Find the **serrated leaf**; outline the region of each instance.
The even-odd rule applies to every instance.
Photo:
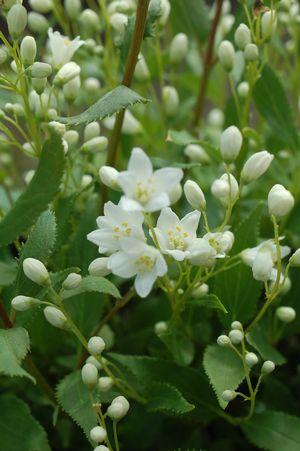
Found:
[[[265,65],[260,78],[255,85],[253,93],[255,103],[257,108],[260,113],[268,123],[272,131],[282,143],[294,150],[299,150],[299,138],[294,124],[294,120],[290,106],[285,92],[280,80],[271,68],[267,65]]]
[[[69,414],[76,424],[82,428],[86,436],[89,437],[89,433],[92,428],[97,425],[97,419],[96,414],[92,406],[91,400],[88,388],[83,384],[80,371],[73,372],[67,376],[58,384],[56,392],[58,401],[65,412]]]
[[[192,299],[188,302],[188,306],[193,307],[202,307],[212,309],[216,309],[220,310],[225,313],[229,313],[228,312],[225,307],[217,296],[213,294],[209,294],[207,295],[206,295],[196,299]]]
[[[243,431],[251,443],[259,448],[270,451],[299,451],[300,447],[300,418],[282,412],[270,411],[255,414],[250,420],[241,425]]]
[[[129,88],[123,85],[121,85],[106,94],[93,105],[79,115],[68,117],[59,117],[59,122],[69,125],[87,124],[94,121],[101,120],[137,103],[146,103],[150,101],[144,98]]]
[[[35,382],[34,378],[21,367],[21,363],[24,358],[29,350],[30,346],[29,336],[27,332],[24,328],[20,327],[8,329],[0,329],[0,373],[7,375],[11,377],[15,376],[26,377],[30,378],[34,382]]]
[[[203,359],[203,365],[206,373],[215,392],[221,407],[225,409],[228,403],[222,399],[221,394],[226,390],[235,390],[243,380],[245,376],[242,362],[240,358],[235,354],[233,350],[215,345],[209,345],[205,351]]]
[[[148,393],[149,401],[147,404],[147,410],[154,412],[158,412],[160,411],[173,414],[180,415],[189,412],[195,408],[194,404],[189,403],[175,387],[170,384],[163,382],[152,382],[148,387]]]
[[[204,0],[191,0],[187,3],[180,0],[172,0],[171,13],[171,21],[173,30],[175,33],[184,32],[189,36],[200,40],[200,42],[204,42],[207,37],[210,27],[210,23],[209,10]]]
[[[0,409],[1,413],[0,418],[0,425],[1,449],[7,451],[51,451],[47,439],[45,431],[32,415],[28,406],[23,401],[12,395],[4,395],[0,397]]]
[[[248,343],[256,349],[264,360],[272,360],[275,364],[280,365],[285,363],[286,361],[285,357],[275,348],[268,342],[266,333],[261,326],[257,323],[252,329],[246,336]]]
[[[88,292],[95,292],[109,294],[117,298],[121,298],[119,291],[115,285],[108,280],[103,277],[89,276],[83,278],[80,284],[77,288],[70,290],[65,290],[62,294],[62,299],[66,299]]]
[[[27,188],[21,195],[11,209],[0,223],[0,247],[12,242],[23,232],[33,225],[36,220],[43,211],[47,209],[48,205],[55,195],[59,187],[63,173],[65,158],[61,138],[53,134],[50,139],[46,141],[42,149],[38,167],[30,183]]]
[[[17,271],[18,267],[16,262],[14,261],[9,262],[4,262],[0,261],[0,286],[7,286],[14,282],[15,279],[17,275]]]
[[[259,297],[261,289],[260,284],[254,280],[251,269],[241,262],[239,265],[233,268],[216,275],[214,285],[214,293],[221,298],[223,304],[229,313],[227,316],[222,315],[221,318],[225,325],[229,326],[232,320],[247,321],[255,311],[257,301]],[[239,225],[234,231],[235,241],[231,252],[231,256],[237,254],[246,248],[255,246],[257,243],[258,227],[260,223],[263,206],[261,201]]]

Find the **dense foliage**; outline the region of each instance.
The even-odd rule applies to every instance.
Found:
[[[189,0],[1,0],[0,95],[0,449],[4,451],[92,450],[96,451],[237,450],[299,451],[300,447],[300,408],[299,404],[300,260],[300,8],[298,0],[265,1]]]

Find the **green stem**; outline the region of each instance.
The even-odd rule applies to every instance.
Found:
[[[113,421],[113,432],[115,444],[116,451],[119,451],[120,450],[118,438],[117,429],[117,422],[115,421]]]

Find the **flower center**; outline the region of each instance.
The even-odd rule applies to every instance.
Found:
[[[188,238],[189,234],[183,230],[181,226],[176,226],[175,229],[169,229],[167,232],[168,237],[170,245],[175,249],[184,250],[186,247],[186,238]]]
[[[118,240],[123,237],[130,237],[132,229],[129,227],[129,223],[127,222],[123,222],[120,226],[116,226],[113,230],[114,234],[113,236],[115,240]]]
[[[146,254],[144,254],[140,256],[139,257],[135,262],[136,268],[137,266],[138,271],[142,272],[146,271],[150,271],[153,267],[155,263],[155,259]]]
[[[143,184],[142,182],[138,182],[136,188],[135,192],[135,196],[138,201],[143,204],[147,203],[155,192],[155,189],[153,188],[151,179],[148,179],[147,183]]]

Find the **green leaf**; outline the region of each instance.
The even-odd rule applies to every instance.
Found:
[[[177,131],[169,129],[167,136],[166,141],[174,144],[180,146],[184,147],[190,144],[197,144],[203,147],[211,159],[215,161],[221,161],[221,155],[218,149],[208,141],[200,140],[194,137],[191,133],[186,130]]]
[[[129,88],[123,85],[121,85],[109,92],[104,95],[104,96],[82,113],[78,115],[69,117],[60,117],[58,120],[63,123],[69,125],[78,125],[104,119],[105,117],[110,116],[124,109],[137,103],[146,103],[150,101],[144,98]]]
[[[163,382],[152,382],[148,387],[148,393],[149,401],[147,404],[147,410],[154,412],[163,412],[170,413],[176,415],[180,415],[189,412],[195,408],[194,404],[189,403],[175,387],[167,383]]]
[[[17,269],[18,267],[16,262],[14,261],[8,262],[10,263],[0,261],[0,286],[7,286],[14,282],[15,279],[17,275]]]
[[[242,429],[250,442],[259,448],[270,451],[299,451],[300,447],[300,418],[282,412],[270,411],[266,411],[254,415],[250,421],[242,423]]]
[[[69,414],[76,424],[82,428],[86,436],[89,438],[89,433],[92,428],[97,425],[97,419],[95,411],[92,407],[91,400],[88,388],[83,384],[80,371],[76,371],[65,377],[57,386],[57,398],[59,403],[65,412]]]
[[[35,379],[20,366],[22,361],[25,357],[30,347],[30,343],[28,334],[26,330],[20,326],[16,328],[6,329],[0,329],[0,373],[7,375],[11,377],[15,376],[26,377],[30,378],[35,383]]]
[[[77,288],[70,290],[65,290],[62,294],[62,299],[66,299],[88,292],[95,292],[109,294],[116,298],[120,298],[121,296],[117,287],[108,280],[103,277],[89,276],[83,278],[80,284]]]
[[[213,294],[210,294],[203,296],[200,298],[195,299],[191,299],[188,303],[188,306],[193,307],[203,307],[211,309],[216,309],[220,310],[225,313],[229,313],[228,312],[225,307],[217,296]]]
[[[44,143],[38,167],[30,183],[27,188],[21,195],[11,209],[0,223],[0,246],[6,245],[12,242],[23,232],[32,226],[41,213],[48,207],[48,205],[55,195],[59,187],[63,173],[65,158],[61,138],[56,135],[52,135],[50,139]]]
[[[193,342],[185,335],[178,329],[169,327],[168,331],[164,332],[159,335],[160,340],[164,343],[172,355],[176,363],[183,366],[187,366],[191,364],[194,358],[195,352],[195,348]]]
[[[255,85],[253,93],[255,103],[258,110],[268,123],[274,135],[276,135],[280,142],[294,150],[299,150],[299,138],[294,124],[294,120],[290,106],[285,92],[280,80],[269,66],[265,65],[260,78]]]
[[[261,290],[260,284],[254,280],[251,269],[241,262],[238,266],[221,273],[215,276],[214,293],[221,298],[224,306],[228,310],[229,314],[225,316],[222,314],[221,318],[225,325],[228,327],[232,320],[246,321],[254,314],[256,306]],[[258,230],[260,223],[263,206],[261,201],[239,226],[234,231],[235,241],[230,255],[234,255],[249,247],[253,247],[257,244]]]
[[[275,364],[280,365],[285,363],[286,361],[285,357],[276,349],[268,342],[266,334],[264,330],[261,326],[257,324],[253,328],[246,336],[248,343],[256,349],[264,360],[272,360]]]
[[[226,390],[235,390],[243,380],[245,376],[243,366],[241,359],[237,356],[233,350],[215,345],[209,345],[206,349],[204,354],[203,363],[205,371],[215,392],[221,407],[225,409],[228,403],[222,399],[221,394]]]
[[[200,40],[200,42],[204,42],[207,38],[210,27],[209,9],[204,1],[205,0],[191,0],[187,3],[181,0],[172,0],[171,11],[171,21],[173,30],[175,33],[184,32],[189,36]]]
[[[203,166],[199,163],[190,163],[174,162],[170,162],[166,160],[159,157],[152,157],[150,158],[153,164],[154,168],[173,167],[175,167],[185,169],[190,169],[195,167],[199,167]]]
[[[45,431],[32,415],[28,406],[23,401],[12,395],[2,395],[0,398],[0,409],[1,413],[0,418],[0,427],[1,449],[7,451],[51,451],[47,439]]]

